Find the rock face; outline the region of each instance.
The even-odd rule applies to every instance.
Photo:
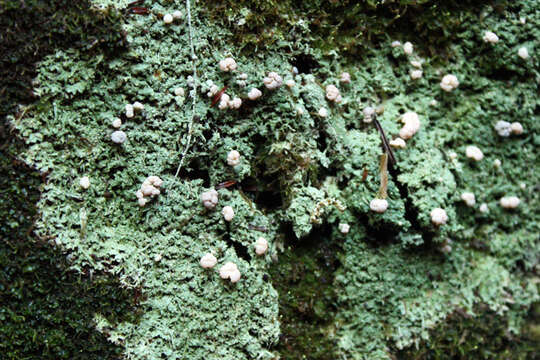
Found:
[[[103,314],[95,314],[96,327],[124,349],[126,357],[134,359],[180,358],[195,359],[276,359],[291,327],[280,315],[278,290],[282,295],[297,280],[286,276],[283,288],[269,279],[285,250],[306,238],[339,248],[339,267],[333,260],[331,277],[321,277],[325,289],[333,288],[335,298],[318,307],[306,299],[297,310],[324,316],[324,329],[318,329],[337,359],[390,359],[389,349],[403,349],[428,338],[431,331],[456,309],[471,313],[478,303],[512,319],[509,330],[515,333],[530,304],[539,299],[534,275],[539,260],[530,254],[538,247],[538,195],[533,191],[540,178],[534,167],[538,127],[538,59],[532,51],[527,62],[515,55],[516,49],[539,37],[540,19],[533,0],[506,2],[506,13],[491,7],[444,1],[437,6],[420,5],[426,1],[410,1],[408,14],[397,21],[387,17],[390,4],[305,1],[299,6],[288,1],[192,2],[160,0],[147,5],[148,16],[125,10],[126,51],[104,56],[76,48],[58,50],[39,63],[35,92],[40,97],[39,104],[11,122],[28,144],[23,160],[41,170],[51,172],[38,205],[37,235],[54,238],[55,246],[68,255],[73,269],[112,273],[127,287],[138,287],[144,295],[139,321],[109,322]],[[385,212],[370,211],[370,200],[378,197],[381,138],[375,127],[362,121],[365,108],[370,106],[389,139],[400,137],[402,114],[416,113],[423,125],[395,155],[397,162],[389,171]],[[148,174],[159,176],[166,189],[153,201],[140,208],[133,197]],[[522,123],[523,133],[500,138],[493,126],[500,120]],[[110,123],[118,117],[127,140],[120,147],[110,141]],[[233,112],[216,107],[222,95],[245,100]],[[520,206],[510,211],[497,204],[506,193],[520,197]],[[468,161],[465,150],[471,143],[482,149],[484,161]],[[135,117],[125,118],[125,104],[137,100],[144,104]],[[218,270],[233,263],[239,276],[223,282]],[[440,86],[444,74],[455,74],[460,84],[447,91]],[[262,235],[270,244],[264,256],[257,256],[253,244]],[[496,30],[500,39],[496,45],[485,44],[482,37],[486,29]],[[444,209],[447,219],[442,226],[432,224],[432,209]],[[465,190],[476,194],[477,205],[469,207],[459,197]],[[217,260],[216,267],[202,268],[199,260],[210,252]],[[98,180],[86,192],[75,184],[83,176]],[[226,221],[220,211],[222,204],[234,208],[234,221]],[[234,148],[242,158],[234,167],[224,161]],[[411,62],[422,67],[422,78],[410,79]],[[165,24],[161,15],[181,11],[182,16]],[[304,267],[312,273],[325,266],[324,261]],[[260,88],[256,101],[247,100],[245,93]],[[219,60],[235,58],[233,63],[224,72]],[[110,1],[94,0],[95,7],[105,7]],[[490,212],[479,212],[478,204],[488,204]],[[177,88],[185,89],[185,96],[174,96]],[[338,224],[350,224],[345,236]],[[500,168],[493,167],[494,158],[502,160]],[[477,22],[479,14],[485,14],[482,26]],[[419,34],[415,27],[429,29]]]

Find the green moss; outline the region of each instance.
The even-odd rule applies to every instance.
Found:
[[[0,8],[0,26],[3,30],[2,38],[0,42],[0,50],[3,55],[0,59],[0,77],[2,81],[2,95],[0,99],[0,119],[14,111],[16,105],[20,103],[29,103],[35,100],[35,95],[32,91],[33,86],[32,81],[36,74],[35,69],[35,64],[44,57],[59,48],[71,47],[86,51],[92,54],[111,53],[120,47],[124,40],[124,35],[120,27],[121,15],[116,9],[111,7],[98,11],[92,8],[90,1],[73,1],[31,0],[22,2],[15,0],[2,0]]]
[[[444,324],[431,332],[430,339],[420,344],[419,348],[412,348],[401,351],[396,354],[400,359],[471,359],[534,359],[538,357],[540,350],[538,334],[533,328],[538,325],[538,310],[533,309],[528,317],[527,323],[522,335],[518,337],[508,333],[505,324],[508,319],[499,317],[487,308],[480,307],[476,312],[478,317],[473,317],[458,311],[449,315]]]
[[[336,346],[334,318],[336,310],[336,294],[333,284],[335,271],[339,264],[337,258],[341,246],[336,242],[330,242],[324,229],[317,229],[317,235],[312,235],[299,241],[289,240],[283,252],[269,270],[269,275],[275,288],[279,294],[279,307],[281,327],[280,341],[275,348],[283,359],[336,359]]]
[[[328,51],[336,50],[348,52],[358,44],[360,38],[367,40],[385,33],[388,26],[392,25],[395,21],[408,14],[409,9],[425,9],[421,5],[431,0],[400,0],[382,1],[378,0],[356,1],[349,0],[341,1],[326,1],[316,0],[308,1],[288,0],[284,1],[268,0],[256,1],[243,0],[237,1],[225,0],[204,3],[205,9],[213,23],[222,23],[227,26],[234,29],[232,36],[239,45],[239,49],[244,52],[263,51],[270,47],[283,46],[291,42],[297,47],[321,49]],[[306,46],[308,41],[311,46]]]
[[[120,358],[123,348],[108,342],[105,334],[95,329],[94,314],[99,311],[113,324],[123,321],[136,322],[137,310],[133,293],[122,288],[117,280],[90,269],[84,273],[69,271],[65,255],[53,250],[46,240],[33,237],[34,221],[37,215],[35,204],[38,200],[45,175],[25,165],[18,158],[25,145],[15,138],[16,134],[4,121],[6,115],[12,113],[20,103],[31,103],[34,99],[31,82],[35,74],[35,63],[58,48],[71,45],[95,53],[116,48],[122,40],[122,34],[118,25],[119,13],[111,10],[99,13],[91,10],[88,1],[1,1],[0,6],[0,26],[3,30],[0,42],[0,94],[0,175],[0,266],[0,351],[4,359],[109,359]]]
[[[0,350],[4,359],[109,359],[120,358],[123,348],[107,341],[105,334],[97,331],[92,320],[97,311],[114,324],[123,321],[136,322],[138,312],[136,305],[138,301],[133,292],[123,289],[117,280],[89,270],[84,274],[67,270],[68,266],[64,255],[54,250],[46,241],[37,239],[31,235],[36,212],[35,204],[39,198],[39,189],[42,179],[40,174],[16,160],[16,155],[24,145],[12,138],[6,137],[7,132],[0,131],[0,187],[4,189],[0,193],[0,273]]]

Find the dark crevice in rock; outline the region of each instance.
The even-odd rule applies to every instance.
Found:
[[[203,181],[202,186],[208,189],[212,185],[214,185],[210,183],[210,178],[208,170],[204,169],[200,164],[199,160],[195,160],[187,166],[186,166],[185,162],[183,167],[178,174],[179,179],[186,179],[195,180],[199,179]],[[176,174],[177,166],[170,169],[169,172],[171,174]]]
[[[434,233],[428,229],[423,228],[420,223],[418,219],[419,213],[417,209],[414,205],[412,199],[409,194],[409,191],[407,185],[402,183],[397,179],[400,174],[399,168],[397,165],[389,168],[389,172],[397,187],[399,191],[401,197],[405,202],[405,218],[411,225],[411,231],[421,234],[425,246],[433,243]]]
[[[507,68],[497,68],[492,71],[492,72],[485,74],[485,76],[493,80],[510,83],[508,82],[515,82],[517,78],[518,79],[522,79],[526,80],[526,75],[522,75],[514,71]]]
[[[240,187],[249,198],[256,204],[258,209],[265,211],[269,211],[282,208],[284,204],[282,194],[282,192],[272,187],[265,186],[263,185],[268,183],[263,179],[258,179],[251,177],[245,179],[240,183]]]
[[[248,262],[251,260],[251,256],[248,251],[248,250],[245,246],[240,243],[236,241],[233,241],[231,237],[231,226],[229,222],[225,225],[227,226],[227,230],[225,233],[223,238],[226,243],[230,246],[234,248],[236,255],[240,258]]]
[[[299,73],[308,74],[312,73],[314,70],[320,67],[320,65],[317,61],[312,55],[308,54],[302,54],[298,55],[292,60],[291,65],[297,68]]]
[[[395,242],[399,233],[399,229],[394,226],[389,226],[389,224],[383,223],[378,226],[365,226],[366,234],[366,242],[367,242],[374,246],[384,246],[389,245]],[[360,218],[360,215],[357,216]]]

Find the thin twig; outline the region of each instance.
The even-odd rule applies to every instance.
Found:
[[[381,155],[380,164],[380,185],[378,197],[380,199],[385,199],[387,198],[388,176],[388,157],[389,159],[388,153],[384,153]]]
[[[187,142],[185,147],[182,153],[179,165],[175,175],[175,179],[177,177],[182,167],[185,157],[190,146],[193,130],[193,125],[195,117],[195,111],[197,96],[197,73],[196,62],[197,58],[193,42],[193,34],[191,18],[190,0],[186,0],[187,16],[188,20],[189,36],[192,63],[193,73],[193,80],[192,103],[192,113],[190,122],[188,128],[188,133]]]
[[[373,115],[373,121],[376,127],[380,134],[383,145],[383,147],[385,151],[389,156],[390,161],[392,165],[396,165],[396,161],[392,150],[389,144],[383,129],[382,127],[376,118],[376,115]]]

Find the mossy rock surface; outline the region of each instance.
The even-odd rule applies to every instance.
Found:
[[[111,27],[83,28],[73,44],[47,48],[37,65],[31,99],[14,93],[10,99],[28,103],[14,112],[12,102],[5,107],[10,125],[26,143],[18,157],[44,175],[33,233],[67,257],[71,272],[107,274],[137,296],[137,317],[112,316],[100,306],[90,307],[92,324],[129,359],[248,359],[303,358],[390,359],[399,351],[402,356],[444,358],[438,329],[460,329],[450,315],[460,311],[475,329],[475,319],[487,318],[497,324],[497,339],[519,336],[531,305],[538,301],[538,157],[538,46],[540,14],[534,1],[504,2],[440,1],[297,1],[228,2],[141,1],[135,4],[97,0],[87,4],[98,20]],[[389,168],[387,189],[380,190],[381,137],[373,124],[363,121],[365,106],[376,107],[378,120],[389,139],[398,137],[404,112],[417,112],[422,127],[401,149],[394,149],[396,163]],[[135,193],[150,174],[163,178],[162,192],[140,208]],[[240,109],[220,109],[212,85],[243,101]],[[493,127],[498,120],[521,123],[525,132],[501,138]],[[236,262],[242,276],[237,284],[219,278],[219,267],[227,262]],[[461,342],[463,351],[486,345],[482,356],[507,351],[474,338]],[[217,187],[220,199],[216,209],[206,209],[200,201],[201,193]],[[128,141],[117,145],[111,141],[113,118],[120,118]],[[389,208],[382,214],[370,210],[370,201],[386,192]],[[277,90],[266,89],[262,80],[272,70],[285,82]],[[456,74],[460,85],[450,93],[438,86],[445,74]],[[198,260],[209,251],[219,259],[215,269],[202,269]],[[521,204],[511,211],[498,205],[502,196],[519,196]],[[255,255],[254,242],[262,235],[271,244],[265,256]],[[448,223],[434,226],[430,213],[435,208],[446,210]],[[485,157],[476,163],[464,155],[469,145],[479,146]],[[337,85],[343,100],[335,104],[324,94],[327,85]],[[232,56],[239,67],[231,73],[220,70],[218,61]],[[493,30],[501,39],[496,45],[483,42],[484,31]],[[464,191],[476,194],[476,204],[470,208],[459,198]],[[232,168],[226,160],[230,150],[240,151],[240,163]],[[124,106],[140,101],[145,108],[128,117]],[[414,53],[406,55],[402,46],[392,46],[392,41],[413,42]],[[220,212],[226,204],[234,209],[235,217],[227,223]],[[262,91],[262,98],[250,101],[246,94],[254,86]],[[162,17],[177,10],[183,15],[167,25]],[[422,78],[412,79],[409,71],[421,66]],[[91,178],[87,191],[78,185],[82,176]],[[351,74],[351,83],[339,82],[342,71]],[[529,49],[529,59],[518,56],[520,46]],[[522,348],[525,357],[535,353],[528,345]],[[349,233],[340,232],[342,222],[350,225]]]

